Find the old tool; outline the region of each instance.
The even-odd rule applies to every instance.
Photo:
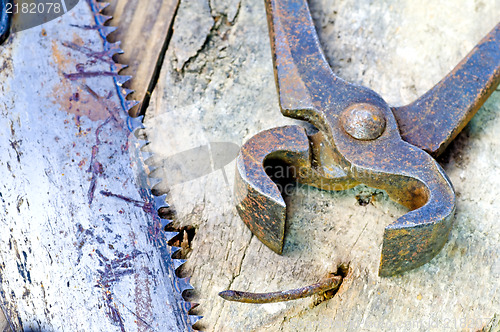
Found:
[[[0,183],[0,308],[6,315],[12,330],[57,331],[62,330],[111,331],[190,331],[199,317],[190,315],[189,311],[193,305],[183,300],[182,293],[191,288],[188,279],[176,277],[176,270],[184,261],[172,258],[176,248],[169,246],[167,241],[177,234],[165,232],[164,227],[171,221],[159,218],[158,209],[166,207],[165,196],[153,196],[151,188],[157,181],[147,177],[151,170],[144,162],[151,155],[140,149],[148,143],[136,134],[142,126],[142,118],[130,118],[127,111],[136,103],[125,98],[132,92],[121,85],[131,78],[118,73],[126,66],[114,62],[113,56],[121,51],[118,43],[110,43],[106,37],[115,29],[105,24],[110,18],[100,13],[108,4],[91,0],[78,2],[70,12],[51,22],[22,31],[12,31],[6,43],[0,46],[1,69],[0,74],[0,168],[2,176]],[[21,19],[14,14],[14,21]]]
[[[379,276],[390,276],[419,267],[433,258],[445,244],[452,225],[455,208],[455,194],[452,184],[441,167],[433,158],[439,155],[464,127],[500,82],[500,24],[495,27],[453,70],[434,87],[413,103],[400,107],[391,107],[371,89],[346,82],[333,73],[323,54],[306,0],[265,0],[277,87],[282,114],[286,116],[307,121],[317,129],[309,131],[300,126],[285,126],[260,132],[243,145],[237,160],[236,185],[236,207],[243,221],[262,242],[278,254],[282,253],[285,231],[286,205],[279,188],[266,172],[265,165],[280,163],[288,165],[290,176],[299,183],[327,190],[346,190],[361,183],[386,191],[391,199],[407,207],[410,211],[385,228],[379,272]]]
[[[343,277],[336,275],[329,275],[326,279],[315,284],[288,291],[280,291],[268,293],[253,293],[229,290],[227,291],[220,292],[219,295],[226,300],[240,302],[258,304],[280,302],[288,301],[308,297],[315,294],[336,290],[341,284]]]

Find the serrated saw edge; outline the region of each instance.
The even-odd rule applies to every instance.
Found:
[[[166,195],[156,196],[152,193],[152,188],[159,183],[159,179],[149,177],[153,169],[147,165],[146,160],[151,157],[151,153],[141,151],[149,142],[138,137],[138,131],[145,129],[142,116],[134,118],[128,116],[127,120],[128,128],[131,132],[129,146],[131,156],[138,182],[141,187],[141,196],[151,208],[148,212],[151,217],[149,230],[150,241],[161,252],[165,266],[172,265],[175,272],[186,262],[182,259],[176,259],[172,257],[180,248],[169,246],[168,241],[177,236],[178,232],[164,232],[165,227],[170,224],[171,220],[159,218],[158,210],[170,207],[166,202]],[[119,42],[112,43],[107,40],[108,35],[117,29],[115,27],[104,25],[113,17],[104,15],[101,13],[110,3],[94,0],[87,0],[94,15],[94,19],[103,43],[104,50],[111,56],[123,53]],[[132,76],[119,75],[113,79],[119,96],[122,110],[127,112],[140,102],[126,99],[134,91],[124,88],[123,84],[130,80]],[[192,315],[188,312],[198,304],[185,301],[181,305],[183,311],[178,313],[191,327],[203,317]],[[180,278],[173,274],[171,280],[175,289],[182,296],[185,291],[194,289],[187,278]],[[112,71],[118,75],[127,65],[114,62],[110,65]]]

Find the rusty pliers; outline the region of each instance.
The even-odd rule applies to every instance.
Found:
[[[293,167],[292,177],[300,183],[327,190],[345,190],[362,183],[372,187],[385,190],[390,198],[412,210],[385,228],[379,272],[379,276],[389,276],[413,269],[431,260],[445,244],[452,225],[456,201],[453,186],[443,170],[432,156],[438,156],[464,127],[500,82],[500,24],[495,27],[451,72],[434,87],[414,102],[402,107],[391,107],[373,90],[346,82],[333,73],[322,52],[306,0],[266,0],[266,5],[277,89],[282,113],[286,116],[307,121],[318,129],[312,133],[297,125],[274,128],[258,133],[243,145],[237,160],[236,185],[236,204],[240,216],[253,233],[266,245],[277,253],[282,254],[285,229],[286,204],[279,189],[263,168],[266,161],[277,160]]]

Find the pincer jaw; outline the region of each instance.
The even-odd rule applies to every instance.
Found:
[[[439,253],[447,241],[453,224],[456,207],[456,199],[453,187],[448,178],[437,162],[433,161],[438,172],[428,172],[435,177],[425,179],[422,183],[428,192],[428,198],[424,205],[409,212],[385,228],[379,272],[379,276],[387,277],[399,274],[414,269],[427,263]]]
[[[241,218],[253,233],[267,246],[278,254],[282,253],[284,239],[286,215],[286,205],[279,189],[267,174],[264,168],[264,163],[267,158],[276,158],[299,169],[310,167],[310,161],[309,141],[304,129],[298,126],[285,126],[264,131],[254,136],[242,147],[236,163],[235,196],[236,207]]]
[[[430,224],[404,226],[397,223],[387,226],[384,232],[381,259],[379,269],[379,276],[384,277],[390,277],[419,267],[427,263],[439,253],[447,241],[449,233],[453,224],[453,219],[455,206],[442,221]]]
[[[332,190],[332,183],[341,183],[340,188],[349,188],[361,182],[375,188],[386,190],[389,197],[412,210],[385,228],[384,233],[379,275],[384,277],[398,274],[418,267],[428,262],[439,252],[446,242],[451,229],[455,206],[455,195],[452,185],[442,168],[425,152],[398,139],[391,145],[370,146],[375,149],[379,158],[373,160],[362,158],[363,162],[349,158],[352,169],[358,170],[354,174],[340,175],[336,178],[321,178],[320,173],[314,171],[318,165],[311,167],[311,160],[323,160],[315,154],[319,152],[324,156],[329,154],[324,150],[318,150],[316,145],[325,146],[324,142],[315,135],[308,137],[304,129],[296,125],[271,129],[257,134],[244,144],[238,156],[235,187],[236,207],[242,219],[256,237],[278,254],[282,254],[285,233],[286,213],[286,204],[277,186],[265,171],[264,164],[268,158],[276,158],[301,169],[306,169],[309,173],[299,175],[295,180],[327,190]],[[362,145],[349,150],[362,151]],[[394,160],[386,164],[384,160]],[[405,161],[399,164],[397,160]]]
[[[237,178],[235,186],[236,206],[238,212],[241,218],[254,235],[269,248],[278,254],[282,254],[285,230],[286,210],[286,204],[281,196],[277,197],[274,195],[267,195],[257,188],[248,183],[240,171],[243,163],[239,157],[237,164],[238,171],[236,173]]]

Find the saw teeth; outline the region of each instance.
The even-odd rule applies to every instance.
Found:
[[[119,42],[111,43],[107,42],[107,52],[109,52],[109,56],[111,56],[111,57],[117,54],[121,54],[125,52],[120,48],[121,42],[117,41]]]
[[[161,208],[169,207],[168,206],[168,204],[166,202],[167,195],[165,194],[164,194],[160,196],[155,196],[154,199],[154,203],[157,210],[158,210]]]
[[[143,156],[146,162],[148,169],[149,173],[148,176],[152,179],[160,179],[156,176],[152,176],[152,174],[159,168],[156,166],[152,165],[152,161],[153,161],[152,157],[152,153],[148,152],[143,152]]]
[[[192,325],[196,324],[199,320],[203,318],[203,316],[191,315],[189,315],[191,325]]]
[[[129,117],[127,119],[127,124],[129,131],[135,134],[135,131],[139,129],[143,129],[145,128],[143,124],[142,123],[142,119]],[[142,139],[141,142],[143,141]]]
[[[117,84],[121,87],[121,86],[132,78],[132,76],[126,75],[120,75],[115,79],[117,80]]]
[[[166,227],[173,222],[172,220],[168,219],[166,219],[160,218],[160,221],[162,229],[166,229],[164,228]]]
[[[148,143],[149,145],[149,142],[145,140],[139,139],[138,138],[139,148],[140,149],[144,148]],[[141,129],[141,127],[139,127],[134,131],[134,135],[137,134],[138,131],[144,129],[144,125]],[[143,153],[141,150],[141,154]]]
[[[162,180],[157,178],[149,178],[150,186],[153,190],[154,188],[154,187],[160,184]]]
[[[105,38],[117,28],[104,25],[111,17],[99,13],[110,4],[106,2],[98,2],[95,0],[89,0],[93,12],[96,24],[99,31],[104,37],[104,48],[110,57],[119,54],[124,53],[120,46],[120,42],[111,43]],[[133,136],[143,159],[145,169],[150,168],[149,175],[155,168],[147,166],[146,161],[152,157],[152,153],[142,151],[143,148],[151,142],[140,138],[139,131],[145,129],[143,123],[144,117],[143,115],[133,118],[129,116],[127,119],[127,125]],[[115,81],[119,91],[122,103],[126,111],[140,103],[134,100],[126,100],[126,97],[134,91],[122,87],[123,84],[131,79],[131,76],[119,75]],[[185,301],[180,304],[184,307],[191,326],[201,319],[201,316],[190,315],[189,311],[197,306],[198,304]],[[188,278],[180,279],[174,276],[177,290],[180,294],[187,290],[194,289],[190,283]],[[158,196],[151,195],[154,197],[154,205],[162,207],[166,207],[170,206],[165,202],[166,195]],[[115,62],[112,69],[116,74],[129,66]],[[172,259],[174,270],[178,269],[187,261],[182,259]],[[161,182],[161,179],[152,178],[148,176],[149,187],[152,189]],[[168,242],[180,233],[177,232],[165,232],[165,236]],[[172,220],[160,218],[162,230],[173,221]],[[182,248],[168,245],[172,256]],[[155,212],[158,213],[158,207]]]
[[[170,241],[177,236],[178,236],[179,233],[177,232],[169,232],[165,231],[165,235],[168,243]],[[162,229],[164,229],[163,227]],[[177,260],[176,258],[175,260]]]
[[[176,270],[183,265],[186,261],[185,259],[174,259],[173,261],[175,269]]]
[[[190,278],[188,277],[186,278],[179,278],[179,286],[181,290],[181,294],[182,293],[187,290],[193,290],[194,288],[190,283]]]
[[[108,7],[110,3],[106,2],[95,2],[95,5],[98,11],[99,12],[103,12],[101,11]]]
[[[95,14],[94,16],[97,24],[103,26],[105,26],[103,25],[113,17],[101,14]],[[99,13],[101,10],[102,9],[99,9]]]
[[[143,152],[143,159],[145,164],[145,168],[147,172],[148,176],[151,180],[160,180],[156,177],[152,176],[150,175],[158,168],[150,164],[152,164],[152,157],[150,156],[148,155],[151,153],[146,153],[146,155],[145,156]],[[148,156],[150,157],[148,158],[147,158]]]
[[[171,250],[172,254],[171,254],[172,256],[180,250],[182,249],[180,247],[172,246],[171,245]]]
[[[148,151],[142,151],[142,155],[144,160],[145,160],[146,164],[150,165],[148,167],[151,174],[155,169],[156,171],[157,167],[152,165],[154,160],[153,157],[153,153]]]
[[[100,30],[106,37],[113,32],[116,31],[117,28],[112,26],[104,26],[100,28]]]
[[[136,105],[139,104],[139,101],[133,100],[126,100],[124,106],[127,111],[129,110]]]
[[[185,308],[188,312],[195,308],[199,306],[199,304],[198,303],[190,302],[185,302],[184,308],[185,306]],[[197,317],[201,317],[199,316],[194,316]],[[192,314],[191,316],[193,316]]]
[[[128,67],[129,66],[125,64],[115,63],[116,71],[116,73],[118,73],[122,70]]]
[[[125,98],[130,94],[134,92],[134,90],[125,88],[121,88],[120,91],[123,97]],[[134,101],[137,102],[138,104],[138,101]]]

